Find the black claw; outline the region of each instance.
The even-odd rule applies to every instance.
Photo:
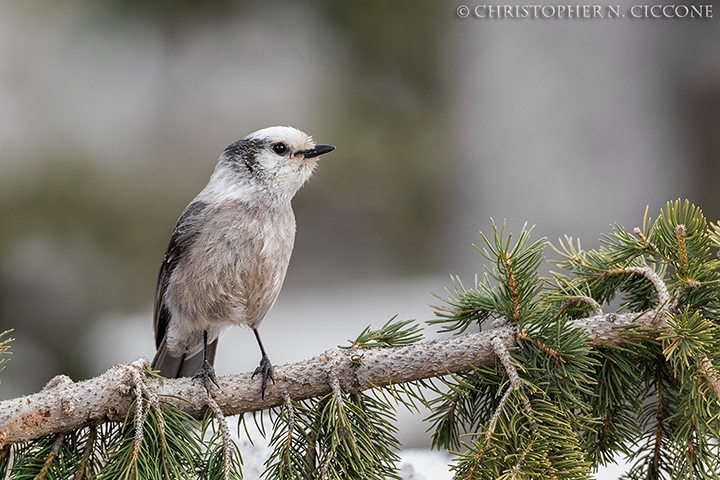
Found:
[[[199,378],[201,379],[202,383],[205,388],[209,397],[210,394],[210,380],[219,388],[219,386],[215,372],[213,366],[205,359],[200,370],[197,374],[193,376],[194,379]]]
[[[267,381],[268,379],[272,380],[273,384],[275,383],[274,371],[271,363],[267,355],[263,355],[259,365],[252,374],[251,378],[254,378],[257,373],[262,374],[261,379],[262,379],[261,386],[261,398],[265,399],[264,398],[265,391],[267,386]]]

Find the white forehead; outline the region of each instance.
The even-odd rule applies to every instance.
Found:
[[[313,142],[311,137],[303,132],[293,127],[287,126],[275,126],[271,127],[268,127],[249,134],[246,138],[251,139],[266,140],[270,142],[279,142],[281,141],[294,146],[303,146],[309,143],[312,144]]]

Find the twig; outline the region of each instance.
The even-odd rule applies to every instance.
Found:
[[[593,311],[593,315],[602,315],[603,313],[602,308],[598,302],[591,297],[582,295],[572,296],[567,298],[568,302],[576,301],[586,303],[591,307]]]
[[[44,462],[42,467],[40,471],[36,477],[37,480],[41,480],[45,478],[48,473],[53,460],[55,459],[61,447],[65,437],[65,433],[60,433],[57,437],[51,448],[50,452]]]
[[[670,296],[666,286],[663,280],[655,271],[648,267],[626,267],[621,269],[611,270],[607,274],[626,273],[632,273],[643,276],[652,283],[658,296],[658,309],[666,309],[670,300]]]
[[[87,443],[83,451],[83,454],[81,460],[78,465],[78,470],[72,480],[81,480],[85,478],[91,478],[86,474],[88,467],[89,461],[93,454],[94,446],[97,435],[97,426],[89,426],[89,431]]]
[[[293,433],[295,424],[295,413],[291,398],[285,391],[283,394],[284,403],[286,408],[288,434],[287,432],[287,443],[289,444],[292,438]]]
[[[220,407],[213,397],[208,394],[206,398],[207,404],[218,423],[218,427],[221,434],[223,450],[223,480],[230,480],[231,460],[233,453],[233,448],[234,442],[231,435],[228,423]]]
[[[494,351],[507,373],[511,383],[515,389],[520,390],[523,383],[514,365],[513,364],[508,350],[499,338],[494,338],[491,343]],[[531,429],[534,435],[538,433],[538,429],[532,409],[532,407],[527,397],[523,396],[523,408],[529,420]]]
[[[514,480],[521,469],[525,463],[527,456],[531,450],[534,443],[534,438],[526,445],[523,451],[508,477],[508,480]]]
[[[490,440],[496,424],[508,399],[514,390],[514,385],[510,383],[510,385],[503,395],[488,423],[487,429],[485,433],[485,440],[487,444]]]
[[[136,408],[135,421],[135,429],[134,444],[132,452],[132,458],[138,458],[144,435],[144,426],[148,410],[143,408],[144,403],[143,401],[142,388],[143,380],[138,370],[133,370],[132,373],[134,381],[135,404]]]
[[[702,356],[700,359],[700,366],[709,385],[719,400],[720,398],[720,378],[717,371],[710,360],[707,356]]]

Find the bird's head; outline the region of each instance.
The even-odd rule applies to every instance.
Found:
[[[299,130],[292,127],[276,126],[259,130],[233,143],[226,148],[220,157],[218,164],[208,187],[215,183],[213,190],[220,194],[224,192],[230,196],[245,197],[257,197],[291,199],[299,189],[310,177],[320,155],[335,150],[333,145],[316,144],[310,136]]]

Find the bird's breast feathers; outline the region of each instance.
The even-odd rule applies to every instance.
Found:
[[[212,207],[209,218],[171,275],[165,299],[175,321],[191,320],[201,330],[206,326],[241,324],[257,327],[277,298],[285,276],[293,246],[295,231],[295,220],[290,205],[268,207],[248,204],[232,200],[226,200]]]

